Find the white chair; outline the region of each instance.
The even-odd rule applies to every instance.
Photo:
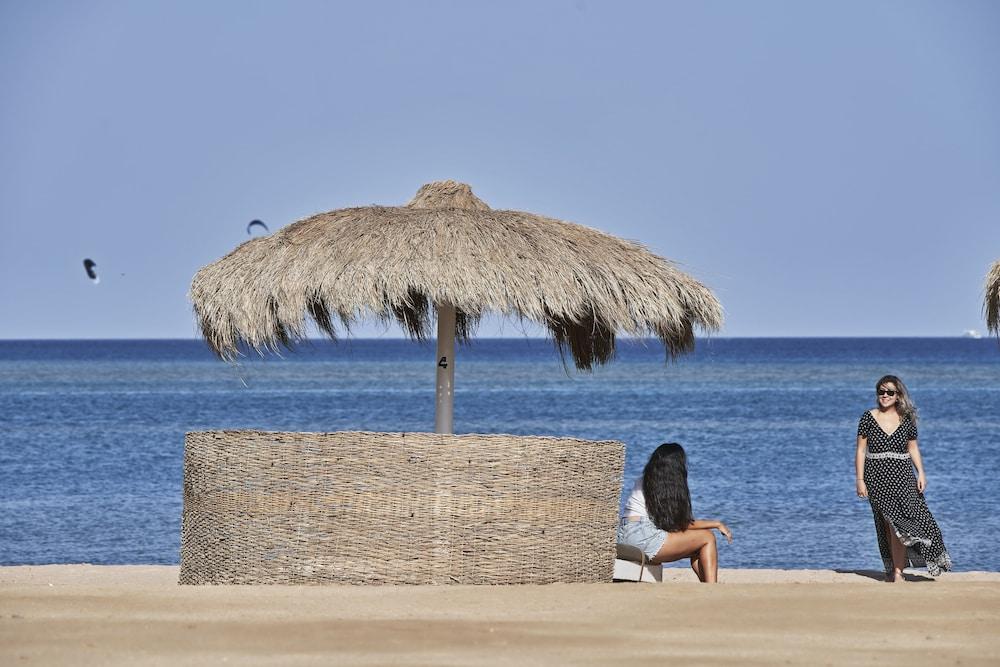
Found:
[[[617,581],[627,581],[657,583],[662,582],[662,566],[657,564],[651,564],[642,550],[634,546],[618,543],[617,548],[613,579]]]

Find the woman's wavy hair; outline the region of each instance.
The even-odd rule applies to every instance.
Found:
[[[692,509],[687,479],[686,455],[682,446],[676,443],[666,443],[660,445],[652,454],[644,469],[642,484],[646,507],[650,519],[659,529],[669,532],[687,530],[693,520]]]
[[[876,394],[876,406],[878,406],[878,397],[877,392],[885,385],[890,383],[894,385],[897,392],[896,397],[897,398],[896,407],[897,411],[902,419],[909,418],[914,425],[917,423],[917,410],[904,383],[897,376],[891,375],[885,375],[875,384]]]

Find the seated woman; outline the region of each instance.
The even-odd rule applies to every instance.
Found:
[[[722,521],[693,519],[687,478],[686,455],[681,445],[672,442],[661,445],[654,451],[644,469],[643,475],[635,481],[623,511],[618,533],[618,542],[638,547],[655,564],[690,558],[691,567],[702,583],[716,583],[718,568],[716,538],[712,530],[716,529],[732,543],[732,533]]]

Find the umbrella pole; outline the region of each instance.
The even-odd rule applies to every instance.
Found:
[[[435,433],[453,434],[453,398],[455,339],[456,309],[454,305],[448,304],[441,304],[436,306],[438,327],[437,338],[437,363]]]

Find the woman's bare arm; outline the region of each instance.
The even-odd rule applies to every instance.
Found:
[[[918,445],[918,441],[915,439],[907,442],[907,448],[917,472],[917,483],[918,489],[922,494],[926,487],[926,479],[922,460]]]
[[[716,529],[725,537],[730,544],[733,540],[732,534],[728,527],[723,522],[715,520],[702,520],[694,519],[688,528],[693,529]]]
[[[856,475],[856,490],[859,497],[864,498],[868,496],[867,488],[864,479],[864,475],[865,455],[867,447],[867,437],[858,435],[857,440],[855,461]]]

